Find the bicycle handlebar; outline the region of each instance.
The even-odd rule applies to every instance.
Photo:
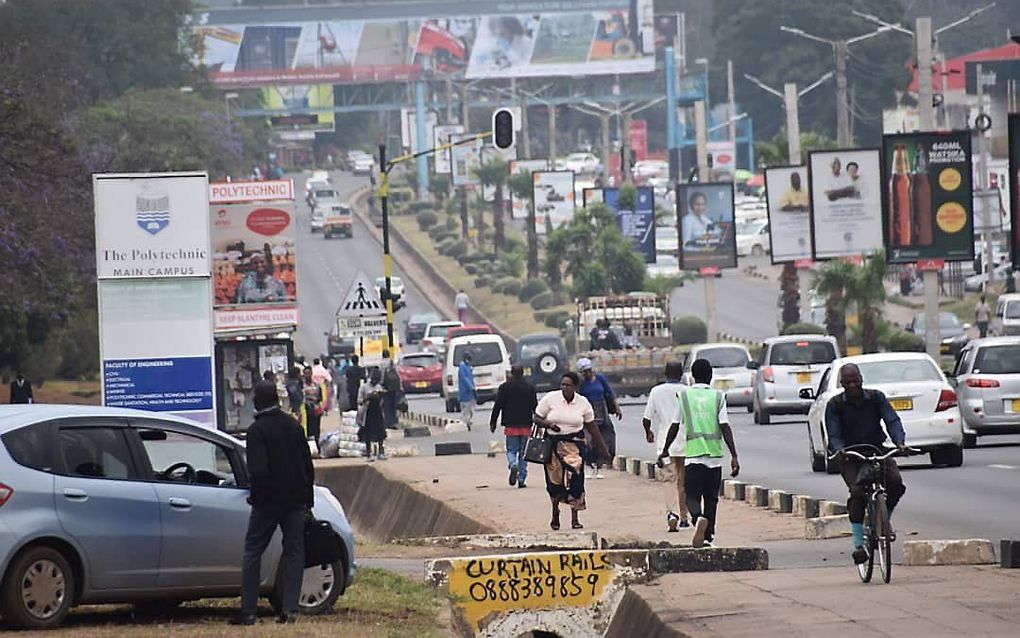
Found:
[[[922,454],[921,449],[906,447],[902,451],[898,448],[894,448],[882,455],[878,455],[866,456],[854,450],[846,449],[836,452],[828,457],[831,461],[842,454],[856,457],[864,461],[881,461],[894,456],[906,456],[918,454]]]

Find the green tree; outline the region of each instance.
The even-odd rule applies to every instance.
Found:
[[[437,205],[442,205],[448,196],[450,186],[448,177],[444,175],[432,175],[429,180],[428,189],[430,193],[433,197]]]
[[[476,175],[483,186],[492,186],[495,191],[492,207],[494,234],[494,249],[497,254],[505,247],[504,207],[504,188],[509,177],[508,162],[501,158],[494,158],[475,169]]]
[[[540,268],[539,259],[538,240],[536,224],[536,217],[533,204],[534,187],[531,171],[523,170],[508,177],[507,184],[513,197],[525,201],[527,208],[527,215],[525,225],[527,245],[527,278],[530,280],[538,277]]]
[[[805,303],[809,303],[808,299],[801,299],[799,289],[799,281],[796,267],[792,263],[788,263],[783,266],[780,278],[780,284],[782,304],[782,321],[784,328],[799,321],[799,306],[801,302]]]
[[[880,250],[864,259],[860,266],[855,266],[845,288],[844,306],[856,305],[860,329],[861,346],[864,353],[878,352],[880,333],[880,325],[882,321],[882,307],[886,299],[884,280],[887,269],[884,251]]]
[[[788,141],[788,136],[784,127],[770,140],[754,142],[755,155],[759,164],[763,166],[781,166],[790,164]],[[809,132],[800,134],[800,142],[802,157],[806,158],[806,153],[815,150],[836,149],[838,146],[834,139],[817,133]]]
[[[829,334],[835,337],[838,343],[840,352],[845,353],[847,344],[846,331],[846,306],[845,297],[847,288],[850,284],[855,266],[847,260],[833,260],[828,262],[817,271],[814,280],[815,290],[820,294],[826,296],[825,315],[825,326]]]
[[[604,204],[594,204],[584,209],[579,209],[570,223],[553,231],[547,242],[546,255],[546,270],[551,279],[550,284],[557,291],[564,271],[571,277],[573,284],[572,292],[577,296],[588,296],[600,294],[629,292],[641,289],[644,283],[645,266],[642,258],[633,247],[630,241],[621,234],[610,210]]]

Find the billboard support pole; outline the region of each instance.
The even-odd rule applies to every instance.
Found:
[[[798,105],[799,97],[796,83],[784,83],[784,103],[786,115],[786,125],[788,136],[788,146],[789,164],[796,166],[802,163],[800,143],[799,118],[799,110]],[[786,266],[796,268],[799,296],[799,314],[802,322],[811,322],[810,312],[811,302],[809,297],[810,285],[810,267],[797,267],[794,263]]]
[[[924,132],[935,130],[933,94],[932,45],[932,22],[930,17],[918,17],[915,24],[915,35],[918,75],[918,106],[920,130]],[[938,317],[938,272],[933,270],[923,271],[926,353],[938,362],[941,355],[940,350],[941,332]]]
[[[698,181],[703,183],[710,181],[710,170],[708,166],[707,135],[705,102],[700,100],[695,103],[696,150],[697,157]]]
[[[394,325],[391,278],[392,274],[392,262],[390,253],[389,236],[388,191],[389,166],[386,157],[386,145],[381,143],[379,147],[380,175],[380,184],[379,188],[382,217],[384,274],[385,284],[385,297],[387,328],[387,349],[392,360],[394,353]],[[423,146],[423,118],[419,118],[418,139],[419,146]],[[362,357],[364,356],[363,343],[363,337],[361,343]]]
[[[677,136],[676,127],[677,98],[676,91],[676,73],[674,53],[672,47],[667,47],[665,51],[666,101],[667,156],[669,167],[669,178],[672,185],[678,181],[680,171],[676,140]]]
[[[984,241],[985,260],[987,277],[986,292],[992,290],[995,282],[993,246],[991,229],[992,223],[991,209],[986,203],[983,207]],[[987,161],[985,137],[985,131],[978,127],[977,132],[978,179],[978,188],[982,194],[987,190]],[[982,75],[982,65],[977,63],[976,68],[977,95],[978,101],[979,117],[985,114],[984,107],[984,83]],[[986,200],[982,199],[984,205]]]
[[[704,284],[704,288],[706,315],[707,341],[712,342],[717,339],[716,326],[715,285],[716,276],[713,274],[704,274],[702,277]]]
[[[556,105],[549,101],[548,106],[548,152],[550,167],[554,167],[555,163],[557,150],[556,146]]]
[[[418,151],[422,151],[429,147],[426,137],[426,117],[425,94],[425,81],[420,79],[415,84],[416,112],[416,144]],[[426,201],[428,194],[428,159],[426,155],[422,154],[417,157],[418,187],[418,201]]]

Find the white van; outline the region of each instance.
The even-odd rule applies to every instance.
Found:
[[[1020,293],[1008,293],[998,297],[989,328],[990,336],[1013,336],[1020,335]]]
[[[473,370],[478,403],[494,400],[499,386],[508,378],[511,366],[509,353],[500,335],[482,334],[456,337],[447,344],[444,372],[443,395],[446,399],[446,412],[456,412],[460,410],[458,398],[458,367],[465,353],[470,352],[472,358],[471,365]]]

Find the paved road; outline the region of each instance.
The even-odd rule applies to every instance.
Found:
[[[718,330],[738,337],[759,341],[777,334],[777,310],[778,284],[748,277],[736,269],[724,271],[721,277],[715,279],[716,321]],[[705,318],[705,303],[704,284],[700,279],[674,289],[671,301],[671,313],[673,317],[689,315]],[[762,258],[762,264],[768,264],[767,258]]]
[[[359,219],[355,218],[353,239],[326,239],[319,233],[310,233],[308,206],[302,201],[297,203],[298,217],[297,239],[299,308],[301,323],[296,336],[296,346],[299,353],[311,357],[322,353],[326,346],[325,334],[333,325],[335,313],[343,295],[359,270],[363,270],[372,280],[383,274],[382,248]],[[434,311],[434,307],[411,286],[406,286],[407,306],[395,313],[396,329],[403,332],[403,321],[414,313]],[[367,184],[367,178],[338,171],[333,174],[334,184],[343,195]],[[297,193],[303,193],[306,174],[294,174]],[[399,266],[395,266],[393,274],[407,280]]]

